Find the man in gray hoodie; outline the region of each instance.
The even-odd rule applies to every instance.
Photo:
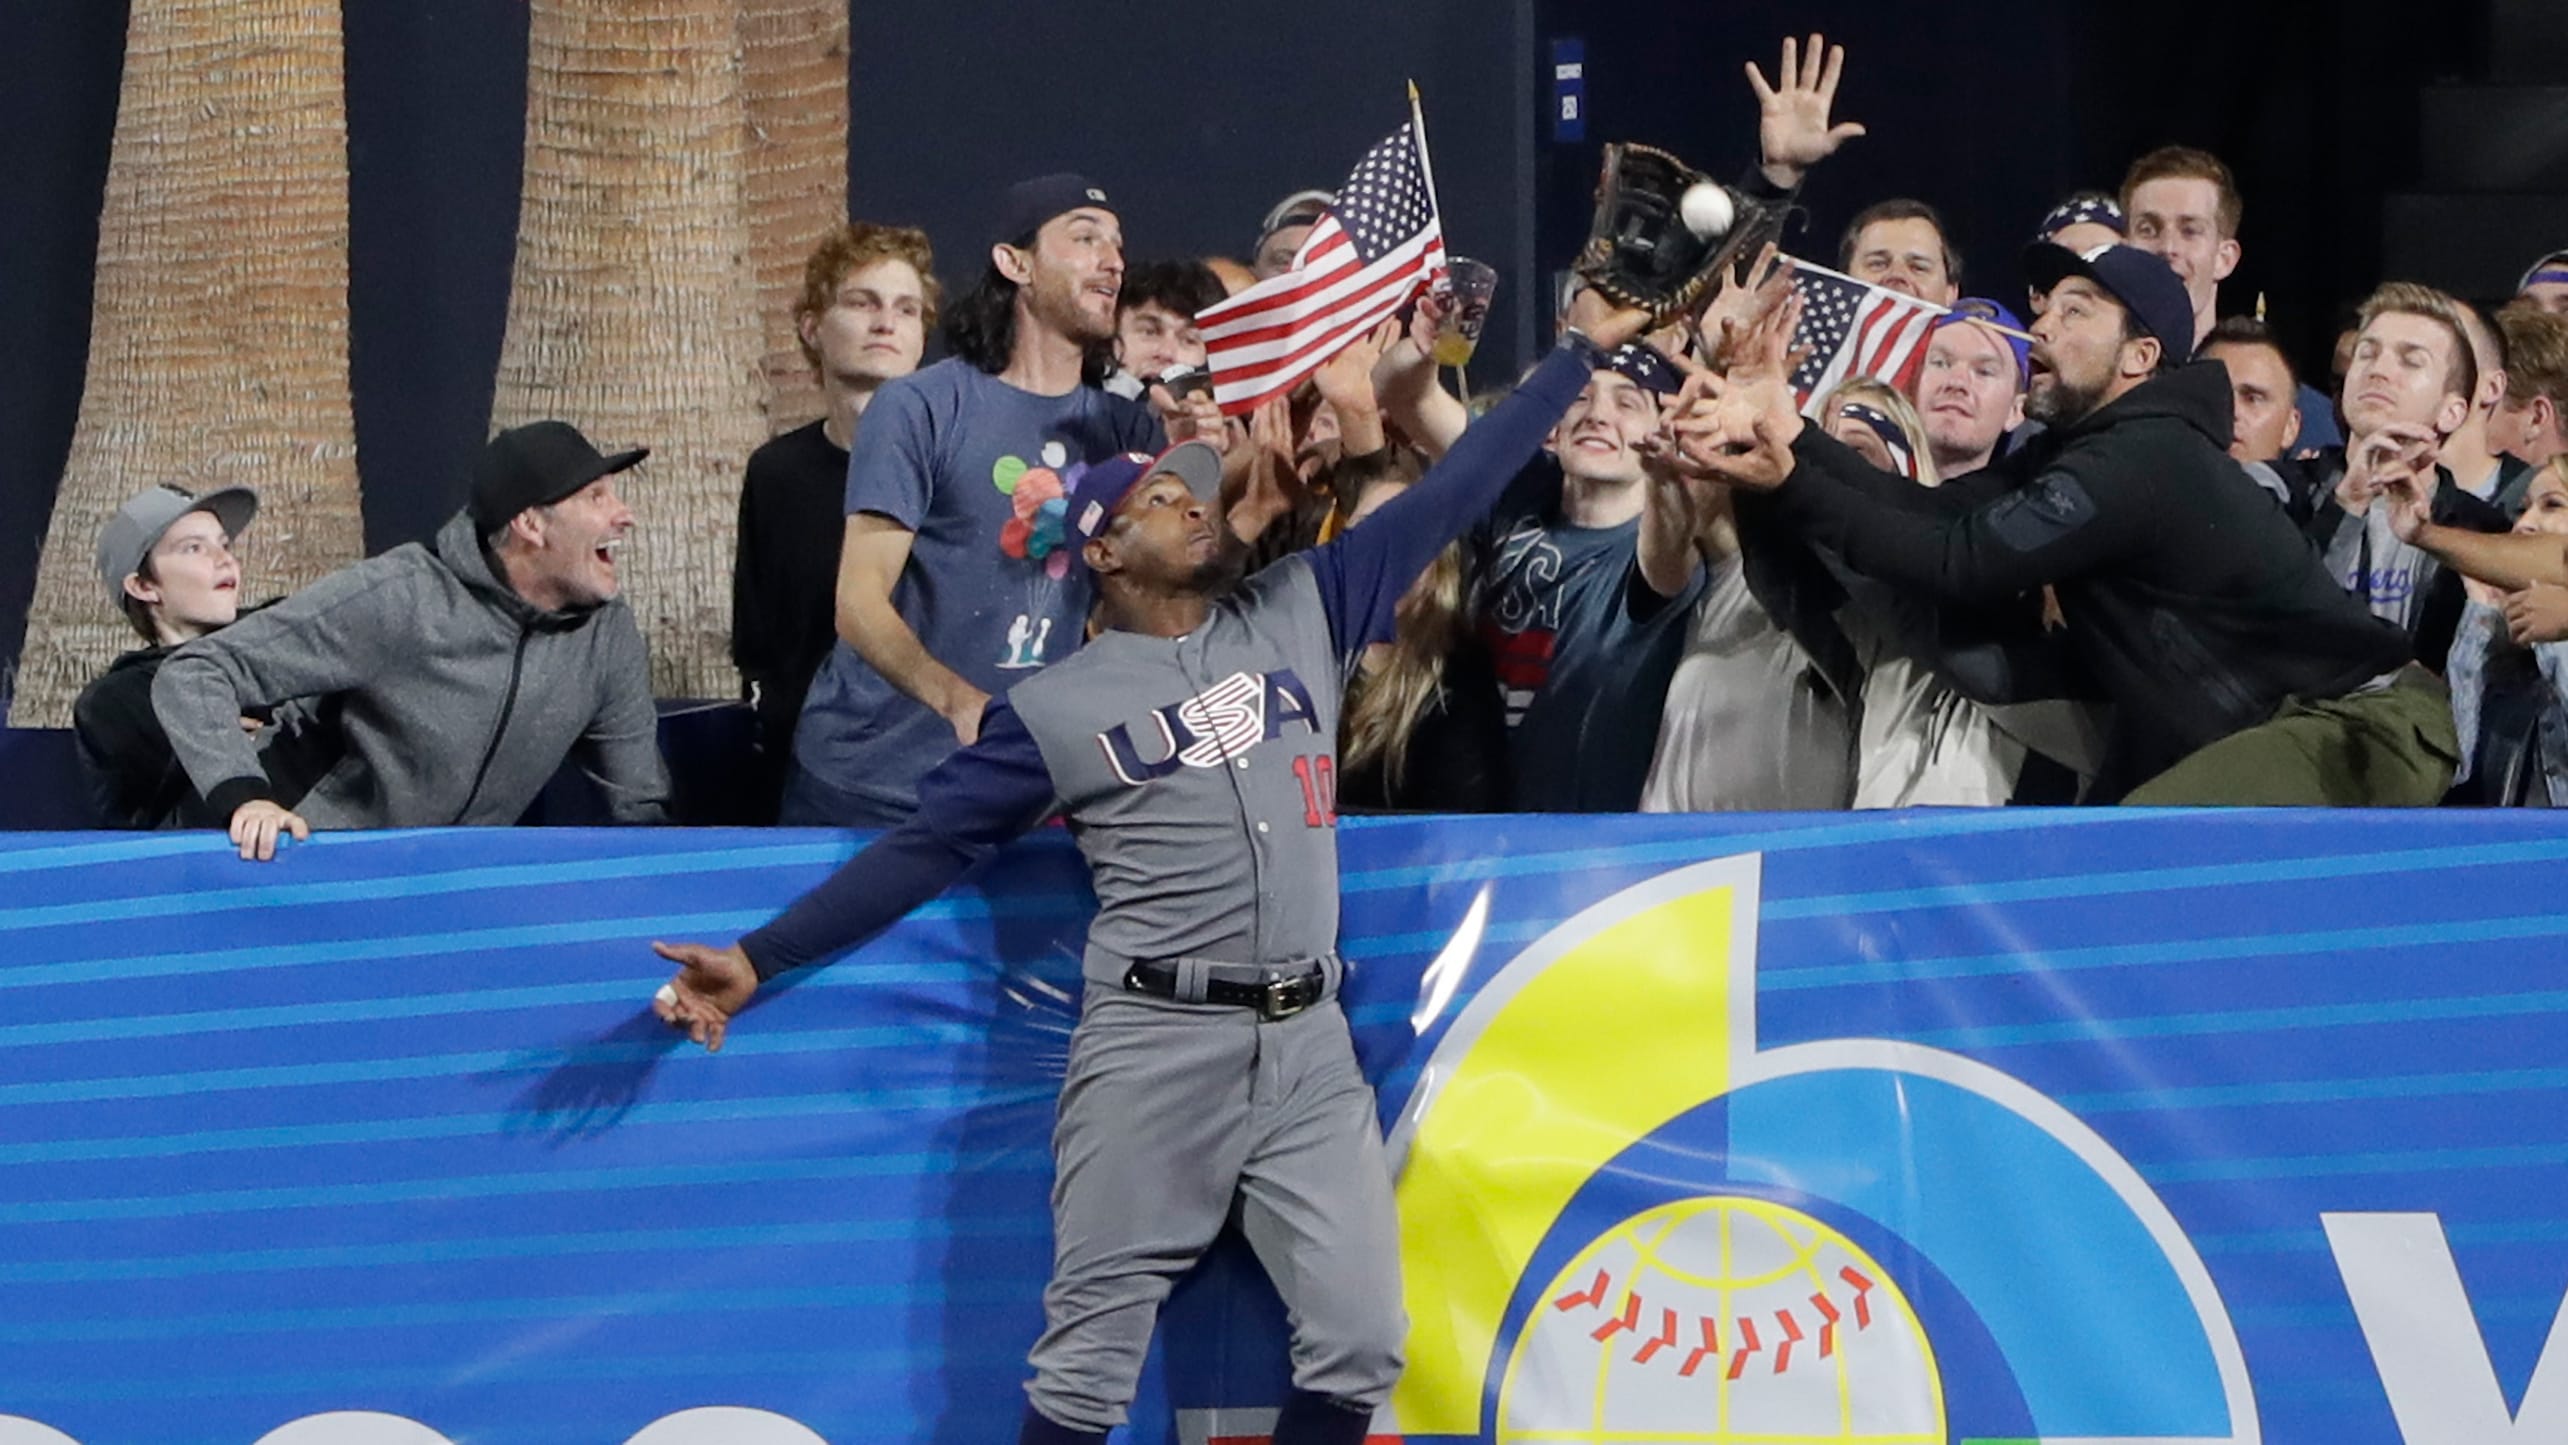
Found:
[[[645,648],[630,609],[620,601],[616,554],[634,525],[612,479],[647,456],[647,448],[604,455],[567,422],[541,421],[499,433],[477,460],[469,505],[427,545],[408,544],[336,572],[281,602],[170,654],[152,688],[152,702],[189,777],[246,859],[271,859],[282,832],[306,838],[309,829],[513,824],[568,756],[576,755],[620,823],[664,822],[670,785],[658,745]],[[339,698],[346,756],[290,811],[279,804],[238,719],[247,711],[330,694]]]

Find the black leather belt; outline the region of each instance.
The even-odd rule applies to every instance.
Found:
[[[1325,967],[1314,962],[1301,972],[1268,974],[1253,981],[1209,975],[1204,982],[1204,1003],[1251,1008],[1262,1018],[1271,1021],[1291,1017],[1321,1002],[1327,988]],[[1123,980],[1125,989],[1174,1000],[1179,994],[1179,966],[1171,961],[1139,960],[1128,968]]]

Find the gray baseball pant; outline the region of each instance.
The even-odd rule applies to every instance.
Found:
[[[1159,1307],[1177,1279],[1210,1246],[1236,1204],[1243,1232],[1287,1305],[1292,1328],[1291,1357],[1295,1387],[1367,1411],[1384,1402],[1400,1372],[1406,1328],[1398,1275],[1396,1216],[1373,1092],[1357,1068],[1346,1021],[1333,997],[1288,1019],[1269,1022],[1240,1007],[1181,1004],[1090,982],[1074,1038],[1054,1136],[1056,1261],[1044,1298],[1047,1328],[1031,1353],[1030,1401],[1039,1413],[1063,1426],[1102,1431],[1125,1423]]]

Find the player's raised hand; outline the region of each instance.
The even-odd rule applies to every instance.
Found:
[[[1769,182],[1787,189],[1797,184],[1809,167],[1832,155],[1845,141],[1867,134],[1864,125],[1850,122],[1832,125],[1830,119],[1844,64],[1844,46],[1827,46],[1821,34],[1810,35],[1805,52],[1792,37],[1783,39],[1777,81],[1770,85],[1754,62],[1746,64],[1746,75],[1759,104],[1759,134],[1762,170]]]
[[[758,985],[757,973],[745,953],[736,945],[721,949],[690,943],[655,942],[651,945],[656,954],[681,966],[675,976],[654,997],[653,1012],[670,1026],[687,1031],[692,1039],[712,1052],[720,1050],[730,1020],[749,1002]]]
[[[1566,325],[1581,332],[1598,347],[1609,352],[1641,335],[1650,325],[1651,315],[1643,310],[1618,304],[1593,287],[1582,285],[1572,298],[1564,320]]]

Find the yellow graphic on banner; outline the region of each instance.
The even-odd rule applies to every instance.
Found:
[[[1498,1408],[1497,1445],[1602,1445],[1646,1441],[1659,1445],[1943,1445],[1946,1425],[1941,1380],[1924,1326],[1886,1271],[1850,1239],[1799,1211],[1755,1198],[1708,1196],[1660,1206],[1628,1219],[1592,1242],[1552,1280],[1511,1354]]]
[[[1392,1397],[1393,1414],[1404,1434],[1467,1434],[1479,1430],[1483,1390],[1509,1295],[1565,1204],[1607,1161],[1675,1116],[1727,1091],[1733,1078],[1732,988],[1752,947],[1744,931],[1754,929],[1754,861],[1733,859],[1716,873],[1687,868],[1667,878],[1681,890],[1611,920],[1573,919],[1511,963],[1455,1025],[1421,1085],[1432,1092],[1410,1138],[1399,1186],[1404,1293],[1411,1324],[1407,1366]]]

